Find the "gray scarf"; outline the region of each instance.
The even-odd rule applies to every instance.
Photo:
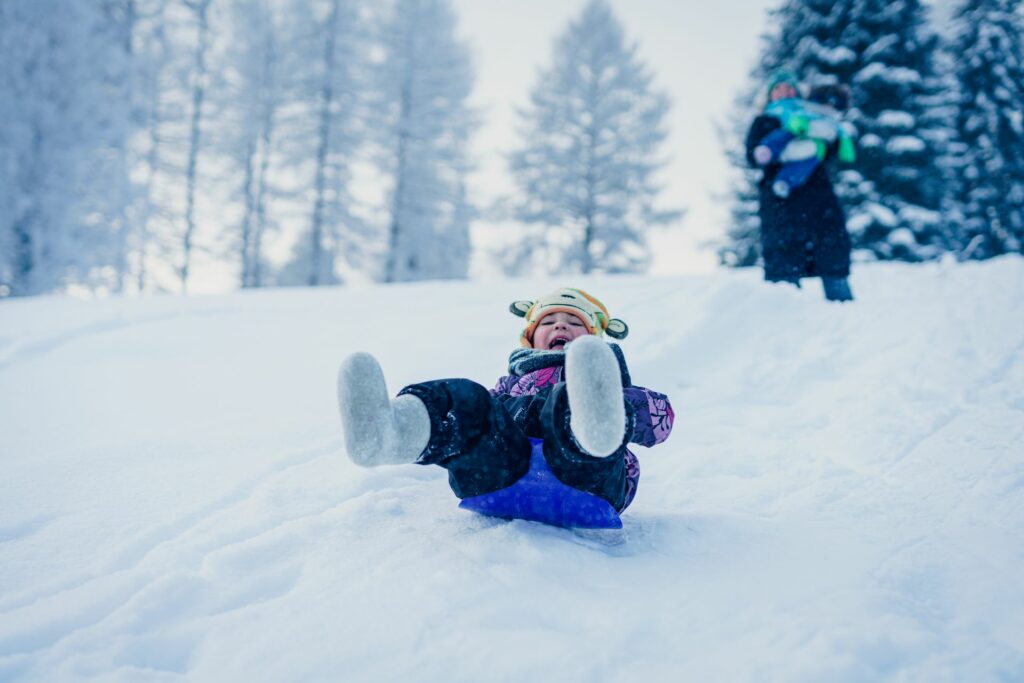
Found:
[[[519,377],[534,371],[550,367],[564,367],[565,361],[565,351],[542,350],[530,348],[517,348],[510,355],[508,363],[508,370],[510,374]],[[624,387],[631,386],[631,380],[622,351],[618,344],[608,343],[619,362]]]

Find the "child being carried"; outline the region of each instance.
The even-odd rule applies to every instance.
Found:
[[[784,98],[771,103],[765,108],[765,114],[777,118],[782,126],[765,136],[753,151],[754,160],[763,167],[778,162],[781,167],[771,188],[777,196],[785,198],[805,183],[816,168],[824,161],[832,144],[838,144],[838,159],[844,163],[852,163],[856,157],[853,141],[855,134],[854,126],[841,118],[849,105],[848,89],[840,85],[821,85],[813,87],[807,100],[796,98]]]

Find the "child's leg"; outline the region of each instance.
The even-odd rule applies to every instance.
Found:
[[[783,127],[770,133],[763,138],[755,148],[753,153],[755,161],[762,166],[766,165],[774,160],[778,159],[784,149],[795,137],[793,133]]]
[[[625,416],[622,375],[618,361],[608,344],[596,337],[586,336],[577,339],[570,344],[566,353],[565,372],[566,386],[572,411],[571,428],[576,442],[587,452],[596,457],[606,456],[616,451],[622,443]]]
[[[792,191],[803,185],[820,163],[816,156],[802,161],[794,161],[783,164],[780,169],[772,186],[773,193],[781,197],[788,197]]]
[[[528,438],[515,423],[506,407],[493,398],[486,388],[468,379],[445,379],[410,385],[399,392],[399,399],[415,397],[425,406],[430,425],[430,438],[415,462],[419,464],[436,464],[448,470],[450,486],[457,497],[464,498],[485,494],[507,487],[523,476],[529,468],[531,446]],[[530,401],[536,397],[521,397]]]
[[[605,499],[617,510],[621,510],[625,503],[627,492],[627,468],[625,456],[626,443],[633,429],[626,430],[622,442],[615,451],[604,457],[596,457],[583,450],[573,435],[570,425],[571,420],[570,399],[566,384],[562,383],[555,386],[549,395],[542,411],[542,422],[544,429],[544,452],[547,463],[553,474],[566,485]],[[632,424],[632,415],[628,414],[628,423]]]

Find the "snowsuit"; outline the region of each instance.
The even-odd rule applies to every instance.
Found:
[[[619,513],[630,504],[637,490],[640,469],[636,456],[625,447],[630,442],[649,447],[668,438],[675,415],[665,395],[632,385],[622,352],[616,344],[610,344],[620,364],[627,419],[624,441],[617,451],[601,459],[587,454],[577,445],[569,427],[570,410],[563,380],[565,352],[516,349],[509,358],[509,375],[501,377],[492,391],[468,379],[445,379],[410,385],[398,393],[415,395],[425,404],[431,423],[431,437],[416,463],[440,465],[448,471],[450,485],[457,498],[468,498],[497,491],[513,484],[528,471],[531,452],[530,437],[543,439],[543,452],[550,470],[562,483],[608,501]]]
[[[851,242],[845,226],[845,217],[824,164],[817,165],[803,185],[786,198],[779,197],[771,189],[782,166],[776,161],[764,166],[759,188],[762,254],[766,280],[798,282],[801,277],[844,278],[849,277]],[[753,151],[767,135],[783,127],[778,117],[761,114],[753,122],[746,138],[746,156],[751,167],[758,167]],[[835,154],[836,144],[828,147],[827,159]]]
[[[781,163],[772,190],[779,196],[786,197],[795,189],[803,185],[825,158],[831,145],[836,142],[840,161],[851,164],[855,159],[852,125],[840,120],[840,113],[830,106],[795,98],[787,98],[770,103],[765,109],[765,115],[778,118],[781,126],[764,137],[757,145],[770,151],[770,162]]]

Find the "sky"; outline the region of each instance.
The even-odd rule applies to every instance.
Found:
[[[664,150],[672,159],[661,175],[665,187],[660,204],[687,211],[681,221],[652,236],[655,258],[651,273],[662,274],[708,270],[715,266],[714,250],[700,245],[723,235],[728,215],[728,166],[716,125],[725,123],[735,95],[743,87],[759,53],[759,38],[766,28],[766,13],[778,0],[719,0],[714,3],[671,0],[610,0],[616,14],[624,26],[628,39],[638,43],[640,56],[655,73],[655,85],[669,94],[674,104],[668,118],[670,133]],[[453,0],[460,17],[460,33],[469,41],[477,65],[477,81],[473,101],[481,112],[482,126],[473,142],[478,168],[473,188],[475,196],[486,202],[513,190],[502,153],[517,146],[515,108],[525,106],[539,70],[550,65],[554,40],[582,10],[587,0]]]

